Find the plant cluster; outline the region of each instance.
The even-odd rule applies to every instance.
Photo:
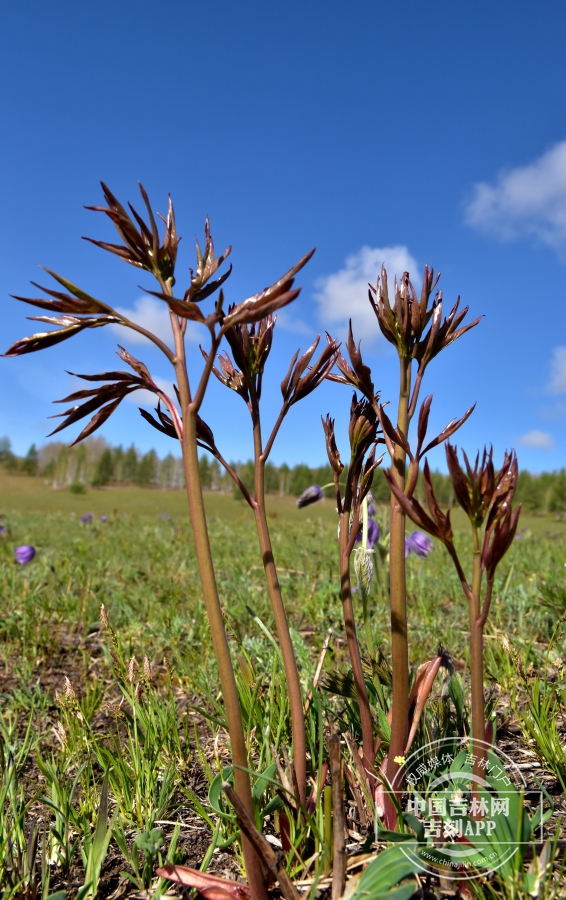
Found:
[[[428,364],[480,321],[463,324],[467,312],[456,303],[445,317],[443,297],[431,267],[425,266],[421,291],[418,295],[407,272],[390,288],[385,268],[367,295],[383,336],[395,347],[399,361],[399,390],[396,413],[390,417],[350,327],[345,349],[329,335],[322,345],[318,336],[304,353],[297,350],[281,380],[281,409],[267,428],[262,414],[262,392],[279,309],[296,300],[295,277],[312,256],[312,250],[272,285],[242,301],[226,305],[223,288],[232,268],[218,274],[231,249],[216,257],[208,219],[203,249],[196,242],[196,266],[184,291],[177,288],[176,265],[178,242],[173,205],[170,200],[161,233],[144,188],[145,220],[130,204],[128,212],[103,184],[106,207],[90,207],[105,214],[115,226],[121,243],[87,239],[156,279],[156,289],[147,291],[169,307],[173,348],[107,304],[48,269],[58,287],[41,288],[46,297],[16,297],[49,313],[30,318],[56,327],[17,341],[5,355],[17,356],[52,346],[88,329],[116,323],[141,333],[162,351],[175,373],[174,395],[168,395],[153,378],[147,366],[120,345],[118,356],[126,368],[79,376],[87,385],[58,402],[68,404],[52,434],[88,418],[74,445],[93,434],[132,392],[149,390],[157,399],[154,413],[139,409],[148,423],[180,444],[202,592],[221,686],[223,715],[230,735],[231,766],[217,786],[217,811],[236,818],[251,900],[265,899],[270,880],[277,878],[286,898],[297,894],[262,834],[258,803],[264,793],[254,781],[249,735],[254,703],[253,672],[249,672],[247,700],[234,669],[205,516],[199,449],[207,452],[227,473],[253,513],[276,632],[274,647],[284,666],[292,741],[291,754],[276,746],[273,765],[256,775],[261,785],[277,775],[281,788],[279,823],[282,849],[303,859],[317,846],[321,861],[333,854],[333,897],[341,896],[344,886],[343,762],[337,734],[330,734],[327,761],[307,708],[322,716],[312,694],[305,698],[265,507],[267,465],[280,428],[295,406],[327,379],[352,388],[348,434],[349,451],[343,462],[331,415],[322,418],[339,524],[339,582],[358,729],[348,737],[357,772],[353,780],[367,819],[378,821],[388,832],[404,826],[402,766],[416,739],[426,703],[440,669],[451,669],[450,655],[443,649],[420,665],[410,685],[406,572],[407,550],[422,556],[430,550],[425,532],[445,545],[469,605],[473,743],[479,775],[485,739],[491,736],[485,721],[483,632],[490,609],[496,572],[516,533],[519,509],[511,509],[519,471],[514,453],[507,453],[498,471],[487,448],[471,464],[465,453],[462,463],[450,439],[472,413],[473,407],[434,436],[427,435],[432,396],[420,397]],[[378,538],[370,511],[373,484],[386,454],[391,465],[385,473],[391,496],[386,550],[379,560],[388,566],[381,588],[389,596],[391,653],[368,657],[361,648],[352,581],[352,562],[366,618]],[[247,408],[254,449],[253,480],[247,480],[226,460],[200,410],[212,375],[233,392]],[[450,512],[440,508],[425,455],[443,442],[455,498],[470,520],[469,561],[454,541]],[[186,336],[187,322],[200,324],[208,341],[200,348],[203,362],[196,382],[189,377]],[[316,821],[327,773],[331,779],[330,816]],[[199,888],[206,895],[206,886],[169,866],[159,873]],[[157,838],[149,828],[138,848],[154,859]],[[420,531],[406,540],[406,516]],[[416,497],[422,469],[424,505]],[[225,792],[235,812],[229,814],[219,791]],[[415,440],[409,439],[412,420],[416,422]],[[240,662],[243,674],[251,668],[245,658]],[[323,832],[332,820],[332,839]],[[116,777],[108,759],[108,779]],[[146,881],[143,866],[135,875]]]

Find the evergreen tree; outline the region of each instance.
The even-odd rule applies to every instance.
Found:
[[[124,452],[121,445],[112,449],[113,473],[113,480],[120,483],[123,479],[122,468],[123,468]]]
[[[72,454],[71,459],[74,466],[74,474],[70,482],[79,482],[83,484],[87,483],[87,450],[84,443],[80,443],[77,448],[72,448]]]
[[[549,500],[549,511],[556,513],[562,513],[566,512],[566,471],[563,467],[555,477]]]
[[[544,510],[546,489],[543,480],[539,477],[533,476],[527,471],[521,470],[518,477],[516,495],[517,502],[522,504],[525,510],[532,512],[539,512]]]
[[[159,470],[159,481],[163,488],[171,487],[174,485],[175,469],[175,459],[170,452],[162,461]]]
[[[242,482],[249,492],[253,494],[254,489],[255,469],[253,462],[249,459],[245,464],[237,463],[235,466],[237,473]],[[242,498],[241,492],[235,483],[233,486],[233,494],[236,499]]]
[[[48,461],[48,462],[43,468],[42,473],[42,477],[49,480],[53,478],[55,473],[57,462],[56,456]]]
[[[390,498],[391,496],[389,487],[380,465],[374,473],[371,491],[375,501],[380,504],[386,504],[390,502]]]
[[[541,484],[541,491],[544,497],[543,504],[543,509],[547,509],[551,492],[555,482],[556,473],[544,472],[539,476]]]
[[[287,493],[287,489],[288,479],[290,471],[289,466],[284,462],[279,468],[279,476],[280,480],[279,485],[279,492],[281,496],[285,495]]]
[[[138,462],[138,456],[133,443],[124,454],[122,462],[122,481],[126,483],[130,483],[135,481],[137,476]]]
[[[110,483],[114,478],[114,464],[112,451],[108,448],[106,448],[101,455],[98,461],[92,481],[92,486],[103,486]]]
[[[314,478],[313,483],[324,489],[325,496],[330,499],[335,498],[334,475],[331,465],[326,465],[318,468],[313,471]],[[326,485],[330,485],[330,487],[326,487]]]
[[[431,472],[431,480],[435,494],[440,504],[446,506],[452,505],[453,501],[453,494],[452,483],[449,475],[444,474],[437,470]]]
[[[6,455],[3,462],[3,465],[6,471],[13,472],[17,470],[19,465],[17,457],[10,451]]]
[[[158,459],[155,450],[151,450],[142,457],[137,468],[136,478],[136,482],[141,485],[146,486],[155,482],[157,478]]]
[[[13,455],[11,449],[11,442],[9,437],[5,436],[0,438],[0,462],[4,462],[8,457]]]
[[[199,457],[199,469],[201,482],[203,489],[209,490],[212,482],[212,475],[208,455],[204,454]]]
[[[213,458],[210,465],[211,475],[211,489],[217,491],[220,489],[220,480],[222,476],[222,473],[219,462],[214,458]]]
[[[304,490],[313,485],[314,481],[313,471],[306,465],[300,464],[292,468],[288,484],[288,493],[295,496],[299,496]]]
[[[276,468],[274,464],[268,462],[265,467],[265,491],[272,494],[279,493],[280,477],[278,469]]]
[[[21,468],[24,473],[35,476],[37,474],[38,464],[38,452],[35,443],[32,443],[25,458],[22,461]]]

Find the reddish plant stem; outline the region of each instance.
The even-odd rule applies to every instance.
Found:
[[[469,586],[453,544],[448,545],[447,548],[455,565],[464,593],[468,600],[470,625],[470,672],[472,711],[472,750],[475,760],[473,767],[474,780],[476,784],[485,776],[485,770],[480,763],[486,758],[485,739],[485,704],[483,680],[483,631],[491,599],[492,582],[488,582],[487,595],[481,608],[481,588],[482,578],[480,541],[477,526],[472,525],[474,555],[473,556],[472,587]],[[471,791],[476,797],[478,793]]]
[[[192,402],[186,363],[183,333],[177,315],[170,313],[175,346],[174,364],[177,378],[183,421],[182,453],[191,521],[203,594],[225,706],[230,739],[236,791],[246,809],[253,819],[254,811],[248,761],[239,701],[217,587],[206,521],[198,457],[197,438],[197,416],[201,402]],[[241,834],[244,861],[250,889],[253,900],[267,900],[267,887],[263,872],[261,859],[247,835]],[[203,396],[207,378],[202,375],[198,393]],[[171,293],[170,285],[166,282],[163,286],[164,292]],[[213,334],[213,347],[216,340]]]
[[[346,880],[346,853],[344,804],[343,785],[343,768],[339,735],[335,733],[330,738],[330,763],[332,794],[333,824],[333,865],[332,888],[332,900],[340,900],[344,892]]]
[[[340,516],[340,565],[341,593],[343,608],[343,613],[347,642],[359,707],[362,732],[362,746],[364,758],[364,764],[371,788],[375,781],[373,774],[374,754],[373,727],[368,694],[361,661],[357,636],[352,602],[350,572],[349,524],[349,512],[343,512]]]
[[[392,494],[391,501],[390,534],[390,600],[392,656],[392,712],[391,735],[387,766],[387,778],[390,784],[394,783],[400,765],[394,758],[404,756],[408,735],[408,707],[409,687],[408,664],[408,636],[406,604],[405,555],[405,515]],[[397,426],[407,437],[409,420],[408,413],[411,361],[400,358],[400,385]],[[392,475],[401,492],[405,490],[406,470],[406,452],[396,443],[392,463]],[[395,794],[400,797],[402,785],[396,784]]]
[[[290,705],[293,748],[293,761],[301,804],[306,807],[306,793],[307,775],[305,717],[302,693],[297,664],[273,554],[265,506],[265,470],[266,452],[262,451],[261,428],[258,411],[254,417],[255,496],[254,501],[254,513],[268,590],[270,596],[285,672]]]
[[[473,767],[474,779],[476,784],[485,777],[485,769],[480,763],[485,760],[485,705],[483,675],[483,624],[481,618],[481,584],[482,580],[481,559],[481,551],[477,526],[473,526],[473,543],[474,547],[472,584],[469,599],[470,625],[470,657],[473,753],[475,759]]]
[[[236,791],[249,815],[253,818],[254,812],[250,780],[248,773],[248,760],[237,690],[216,582],[208,533],[199,471],[196,430],[197,425],[196,414],[189,405],[184,412],[183,457],[189,505],[200,577],[215,656],[217,661],[230,738]],[[247,876],[253,900],[267,900],[267,891],[260,858],[253,844],[243,832],[241,838]]]

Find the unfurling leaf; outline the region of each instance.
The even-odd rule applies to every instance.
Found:
[[[480,465],[478,452],[476,456],[473,470],[465,452],[463,454],[466,470],[465,474],[458,460],[457,448],[448,442],[445,449],[448,468],[453,482],[455,495],[457,500],[469,517],[471,522],[480,527],[483,522],[492,502],[496,485],[494,468],[492,458],[492,448],[484,448]]]
[[[379,407],[379,422],[384,433],[394,444],[398,444],[407,454],[412,461],[413,457],[410,446],[402,430],[394,428],[393,424],[385,412],[385,407],[382,403]]]
[[[58,330],[37,333],[15,342],[3,356],[7,357],[14,357],[53,346],[77,334],[85,329],[98,327],[120,321],[119,317],[107,315],[94,318],[76,318],[72,316],[66,315],[57,318],[45,317],[28,317],[47,321],[53,324],[60,322],[61,326]]]
[[[175,430],[172,419],[163,412],[159,401],[155,411],[156,411],[159,421],[146,410],[140,407],[138,409],[143,418],[157,430],[169,437],[178,440],[178,436]]]
[[[235,306],[232,312],[227,315],[224,320],[224,327],[232,327],[238,324],[248,324],[257,321],[262,318],[273,313],[294,301],[300,295],[300,290],[296,289],[282,293],[270,299],[265,299],[260,295],[256,295],[243,301]]]
[[[151,377],[146,365],[138,360],[120,345],[118,345],[120,351],[119,356],[126,363],[145,381],[151,381]]]
[[[104,212],[112,221],[123,243],[119,245],[87,238],[88,241],[118,256],[131,265],[147,270],[163,281],[173,278],[179,239],[176,233],[173,206],[169,197],[167,219],[163,219],[166,227],[163,245],[160,245],[158,230],[147,194],[140,182],[140,191],[148,212],[150,227],[146,224],[133,207],[129,204],[131,212],[137,224],[137,228],[130,216],[104,183],[101,183],[108,208],[87,205],[87,209]]]
[[[414,497],[409,498],[397,484],[389,471],[383,471],[390,488],[403,512],[422,530],[440,539],[447,547],[453,544],[453,536],[449,509],[445,515],[440,508],[433,490],[428,461],[425,461],[424,471],[425,491],[428,514]]]
[[[234,366],[227,352],[223,355],[219,353],[218,358],[220,369],[212,364],[212,372],[219,381],[240,395],[247,404],[249,401],[249,394],[247,385],[243,373]],[[208,362],[209,356],[201,345],[200,347],[201,353]]]
[[[465,333],[477,325],[481,321],[482,315],[462,328],[458,327],[467,314],[469,307],[466,307],[456,316],[460,301],[459,297],[447,318],[442,322],[442,310],[443,304],[442,291],[439,291],[433,305],[432,314],[432,324],[427,334],[414,346],[412,355],[419,363],[421,367],[426,366],[435,356]]]
[[[339,477],[345,467],[341,461],[335,438],[334,420],[328,414],[326,418],[321,417],[326,441],[326,446],[329,462],[333,470]]]
[[[455,433],[468,419],[475,409],[476,404],[472,404],[474,405],[468,409],[460,419],[452,419],[445,428],[426,446],[421,455],[425,454],[431,449],[445,441]],[[432,396],[430,398],[432,401]]]
[[[437,656],[420,665],[410,693],[409,702],[410,730],[404,753],[408,754],[411,747],[428,698],[431,692],[437,674],[441,666],[453,671],[453,663],[448,654],[440,652]]]
[[[54,299],[48,300],[41,298],[30,298],[15,296],[15,299],[53,312],[66,313],[81,315],[113,312],[110,307],[83,291],[72,283],[45,267],[45,271],[71,293],[67,294],[46,288],[32,281],[33,285]]]
[[[100,427],[115,410],[125,397],[137,390],[144,389],[159,394],[159,390],[152,380],[147,367],[128,353],[124,348],[120,347],[120,357],[137,371],[136,376],[126,372],[112,372],[95,375],[75,375],[87,381],[100,381],[113,378],[112,382],[92,389],[75,392],[55,403],[66,403],[84,399],[83,404],[78,404],[54,417],[64,417],[64,421],[48,436],[55,434],[93,412],[98,410],[74,442],[73,445],[81,441]],[[162,419],[163,414],[158,411],[163,426],[167,428],[167,423]]]
[[[204,322],[205,318],[199,307],[195,303],[185,302],[162,292],[152,291],[139,286],[141,290],[148,294],[166,302],[174,313],[180,317],[188,320],[195,321]]]
[[[347,345],[348,353],[356,381],[356,385],[370,402],[374,400],[375,391],[371,375],[371,369],[363,362],[360,347],[360,343],[356,346],[353,336],[352,323],[350,318]],[[338,367],[342,370],[340,364],[340,360],[337,360]]]
[[[199,303],[210,296],[221,287],[230,276],[232,272],[232,265],[230,264],[229,269],[216,280],[207,284],[202,288],[191,295],[190,291],[187,293],[193,303]],[[228,248],[224,255],[215,261],[219,265],[226,257],[232,248]]]
[[[204,449],[207,449],[214,454],[216,451],[216,447],[213,432],[206,422],[197,414],[196,432],[197,436],[197,440]]]
[[[336,361],[339,346],[336,341],[329,342],[323,349],[319,358],[315,364],[310,367],[310,363],[320,341],[320,334],[305,353],[298,359],[299,350],[294,355],[287,373],[281,384],[281,390],[284,402],[288,407],[302,399],[315,390],[326,377]]]
[[[511,546],[516,532],[521,508],[521,504],[513,511],[509,505],[504,513],[491,528],[486,529],[482,554],[482,568],[486,570],[489,581],[494,579],[496,568]]]
[[[205,222],[205,250],[203,255],[198,240],[196,240],[197,268],[195,273],[191,268],[191,287],[185,292],[184,301],[200,302],[220,287],[229,276],[231,272],[231,268],[215,282],[207,285],[208,281],[231,252],[231,246],[217,259],[214,255],[214,245],[210,231],[210,221],[207,215]]]
[[[301,290],[291,290],[294,281],[294,277],[310,259],[315,251],[313,249],[275,283],[261,292],[245,300],[233,307],[231,312],[225,317],[223,325],[224,330],[234,325],[254,322],[272,313],[293,301],[299,294]]]

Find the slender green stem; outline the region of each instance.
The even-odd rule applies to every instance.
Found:
[[[301,804],[306,805],[306,739],[303,700],[297,664],[275,564],[265,508],[265,459],[262,450],[261,428],[258,409],[254,413],[255,499],[254,512],[267,585],[271,601],[285,671],[291,711],[291,721],[293,744],[293,760]]]
[[[387,767],[387,778],[392,784],[400,765],[394,759],[404,757],[408,736],[408,706],[409,688],[408,665],[408,636],[406,604],[405,549],[405,515],[392,494],[391,503],[390,536],[390,594],[392,661],[392,712],[391,737]],[[400,362],[400,385],[397,426],[407,437],[409,424],[408,411],[410,385],[411,361],[401,357]],[[392,475],[401,491],[405,491],[406,467],[406,453],[397,443],[394,448],[394,456],[392,462]],[[400,796],[402,785],[397,784],[396,794]]]
[[[351,591],[349,533],[349,512],[342,512],[340,516],[340,563],[341,593],[343,608],[343,613],[347,642],[354,680],[356,687],[362,731],[362,746],[364,758],[364,765],[370,782],[373,786],[374,779],[372,773],[375,757],[374,753],[373,726],[367,689],[362,666],[355,624]]]

